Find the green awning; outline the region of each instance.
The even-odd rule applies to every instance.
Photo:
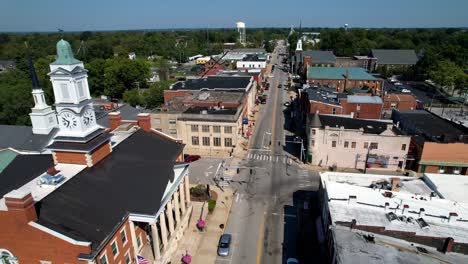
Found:
[[[422,160],[418,162],[420,163],[418,164],[423,165],[430,165],[443,166],[460,167],[468,167],[468,163],[453,162],[435,161],[428,161]]]

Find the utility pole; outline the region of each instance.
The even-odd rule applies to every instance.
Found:
[[[364,174],[366,174],[367,170],[367,164],[371,148],[371,144],[369,141],[368,145],[369,144],[367,149],[367,153],[365,157],[365,161]]]

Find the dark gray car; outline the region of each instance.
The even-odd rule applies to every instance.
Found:
[[[222,235],[221,235],[218,246],[218,255],[221,256],[228,256],[230,251],[230,246],[232,238],[232,235],[230,234],[224,234]]]

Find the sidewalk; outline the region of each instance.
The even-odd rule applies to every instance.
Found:
[[[217,247],[219,239],[224,230],[220,228],[221,223],[225,227],[229,216],[234,194],[230,188],[224,188],[224,192],[216,186],[211,186],[211,190],[216,192],[218,195],[216,206],[212,214],[208,214],[208,203],[198,202],[192,202],[193,210],[189,224],[183,238],[182,238],[177,250],[172,259],[172,264],[181,263],[181,258],[187,251],[192,257],[192,263],[196,264],[215,263],[217,255]],[[196,227],[197,220],[201,217],[206,220],[206,230],[200,233]]]

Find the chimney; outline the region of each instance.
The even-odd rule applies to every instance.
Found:
[[[353,195],[349,195],[348,204],[355,204],[356,202],[357,196]]]
[[[402,211],[402,215],[404,215],[405,210],[409,208],[409,205],[405,204],[406,205],[403,205]]]
[[[37,216],[36,211],[34,205],[34,201],[32,196],[30,192],[25,192],[14,190],[4,195],[5,200],[5,204],[9,212],[16,215],[18,220],[22,221],[26,223],[37,220]]]
[[[108,114],[110,129],[111,131],[116,129],[117,127],[121,125],[121,119],[122,121],[121,113],[118,111],[114,112],[112,112]]]
[[[399,186],[400,184],[400,178],[392,178],[392,186],[391,191],[399,192],[400,188]]]
[[[149,113],[139,113],[137,117],[137,123],[139,127],[146,131],[150,131],[151,129],[151,118]]]
[[[448,223],[449,223],[451,218],[453,217],[457,217],[459,215],[455,212],[450,212],[448,218]]]
[[[444,253],[449,253],[453,251],[454,239],[452,237],[448,237],[448,239],[447,237],[443,246],[442,251]]]
[[[351,223],[350,224],[350,228],[351,230],[355,228],[357,222],[356,219],[352,219]]]
[[[387,209],[389,206],[389,202],[385,202],[384,208],[386,212],[387,210]]]
[[[424,216],[425,209],[424,208],[420,208],[419,215],[417,216],[422,217]]]
[[[60,171],[55,168],[55,166],[51,166],[47,171],[47,175],[48,174],[52,176],[54,176],[60,172]]]

